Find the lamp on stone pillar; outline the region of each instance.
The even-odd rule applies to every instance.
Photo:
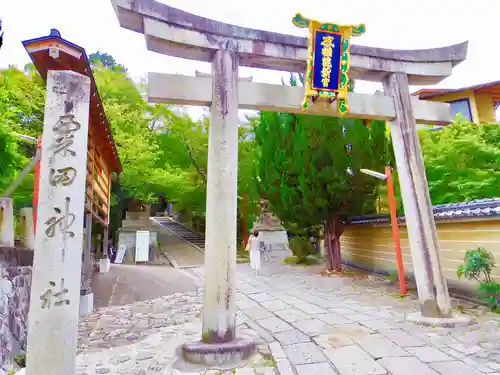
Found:
[[[201,340],[183,344],[183,354],[185,359],[194,363],[210,365],[247,358],[255,352],[255,345],[253,341],[236,337],[235,273],[236,265],[237,223],[237,173],[238,151],[238,63],[237,46],[230,40],[215,51],[212,63],[212,89],[211,124],[209,132],[206,215],[206,232],[204,286],[204,305],[202,335]]]

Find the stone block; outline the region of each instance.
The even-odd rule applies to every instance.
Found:
[[[261,305],[266,309],[270,311],[275,311],[284,310],[290,308],[291,308],[291,306],[279,300],[275,300],[277,299],[270,301],[261,302]]]
[[[288,310],[283,310],[277,311],[274,313],[282,319],[289,323],[292,323],[298,320],[302,320],[306,319],[310,316],[309,315],[300,310],[296,309],[286,309]]]
[[[458,361],[446,361],[440,362],[430,363],[430,366],[437,371],[440,375],[480,375],[484,373],[471,367],[462,362]]]
[[[293,329],[294,328],[287,323],[280,319],[276,317],[272,317],[272,318],[261,319],[256,321],[260,326],[269,331],[272,333],[276,333],[285,331]]]
[[[323,348],[326,349],[332,348],[336,348],[344,346],[354,345],[354,341],[350,337],[345,334],[339,333],[333,332],[335,333],[320,335],[313,337],[313,341]]]
[[[289,361],[285,358],[280,358],[276,359],[276,366],[278,371],[280,375],[295,375],[295,374],[291,366]]]
[[[275,334],[274,337],[279,341],[281,345],[289,345],[312,341],[311,340],[307,335],[298,330],[294,329],[293,330],[289,330],[279,333]]]
[[[434,347],[428,346],[422,346],[424,347],[419,347],[407,348],[406,350],[415,356],[422,361],[427,363],[431,362],[446,361],[450,361],[454,359],[446,354],[439,350]]]
[[[258,302],[274,301],[275,299],[274,297],[266,293],[262,292],[262,293],[249,294],[248,297]]]
[[[360,324],[369,328],[375,331],[381,331],[379,330],[394,328],[394,326],[393,325],[389,323],[389,321],[381,319],[375,319],[371,320],[366,320],[360,321]]]
[[[317,315],[315,317],[320,320],[330,325],[343,324],[348,323],[352,323],[352,321],[347,318],[337,315],[333,313],[329,313],[325,314]]]
[[[331,308],[328,310],[336,314],[341,315],[356,314],[356,311],[348,308],[338,307],[334,308]]]
[[[325,356],[318,346],[311,342],[306,343],[302,343],[285,346],[284,345],[283,349],[288,358],[293,365],[297,365],[314,363],[319,362],[326,362],[327,360]]]
[[[296,370],[298,375],[336,375],[338,374],[328,362],[324,362],[322,363],[317,363],[301,365],[296,366]]]
[[[427,365],[423,363],[416,358],[412,357],[387,357],[389,358],[384,358],[378,361],[378,363],[385,367],[389,371],[391,375],[440,375]]]
[[[309,319],[305,320],[299,320],[293,323],[294,326],[306,334],[310,336],[314,336],[333,332],[333,328],[329,325],[322,321],[318,319]]]
[[[250,318],[255,320],[258,319],[262,319],[275,317],[272,313],[265,309],[261,307],[252,307],[254,308],[249,308],[244,310],[245,314],[247,314]]]
[[[354,338],[355,341],[368,353],[375,358],[394,357],[399,357],[410,356],[410,354],[406,351],[385,337],[379,334],[373,334],[360,338]]]
[[[328,312],[328,311],[313,304],[309,303],[302,303],[298,304],[293,305],[300,310],[308,314],[324,314]]]
[[[352,345],[350,346],[346,346],[339,348],[325,350],[325,353],[328,358],[333,364],[337,370],[342,375],[386,375],[388,371],[378,363],[357,345]]]
[[[382,330],[379,332],[401,347],[416,347],[423,346],[426,344],[422,340],[404,331],[399,329],[393,330]]]

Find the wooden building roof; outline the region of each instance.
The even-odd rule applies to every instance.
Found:
[[[85,49],[62,38],[58,30],[52,28],[50,35],[34,39],[23,41],[23,45],[41,76],[46,80],[48,70],[70,70],[88,76],[91,80],[90,115],[89,133],[93,134],[95,139],[96,147],[104,161],[110,172],[114,172],[118,174],[122,173],[122,168],[114,140],[111,131],[93,75],[90,64]]]
[[[439,96],[444,95],[451,93],[457,93],[470,90],[480,94],[487,94],[491,96],[493,102],[500,102],[500,81],[495,81],[491,82],[455,89],[421,89],[411,95],[417,96],[421,99],[428,99]]]

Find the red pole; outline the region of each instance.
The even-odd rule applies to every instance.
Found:
[[[36,236],[37,213],[38,203],[39,190],[40,168],[40,160],[36,163],[35,168],[34,190],[33,193],[33,201],[32,205],[33,211],[33,221],[34,235]],[[37,148],[36,153],[41,156],[42,146],[42,136],[38,137]]]
[[[398,224],[398,220],[396,210],[396,202],[395,198],[393,181],[391,168],[388,165],[385,169],[385,173],[387,177],[387,186],[392,229],[393,238],[395,245],[397,264],[398,273],[400,286],[400,291],[402,295],[406,295],[407,293],[406,285],[404,275],[404,266],[403,262],[401,249],[399,228]]]
[[[248,237],[247,218],[247,209],[246,204],[247,206],[246,198],[246,194],[243,194],[242,199],[243,220],[244,232],[244,247],[245,249],[248,241]]]

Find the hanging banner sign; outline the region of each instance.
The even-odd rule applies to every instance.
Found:
[[[331,23],[323,23],[305,18],[298,12],[292,21],[298,27],[309,28],[309,38],[307,68],[304,81],[305,87],[305,97],[302,105],[303,111],[307,110],[310,100],[315,101],[319,98],[328,100],[332,102],[336,99],[339,114],[343,115],[349,112],[348,99],[349,77],[348,77],[350,58],[350,36],[358,36],[363,34],[366,29],[364,24],[356,25],[339,25]]]

